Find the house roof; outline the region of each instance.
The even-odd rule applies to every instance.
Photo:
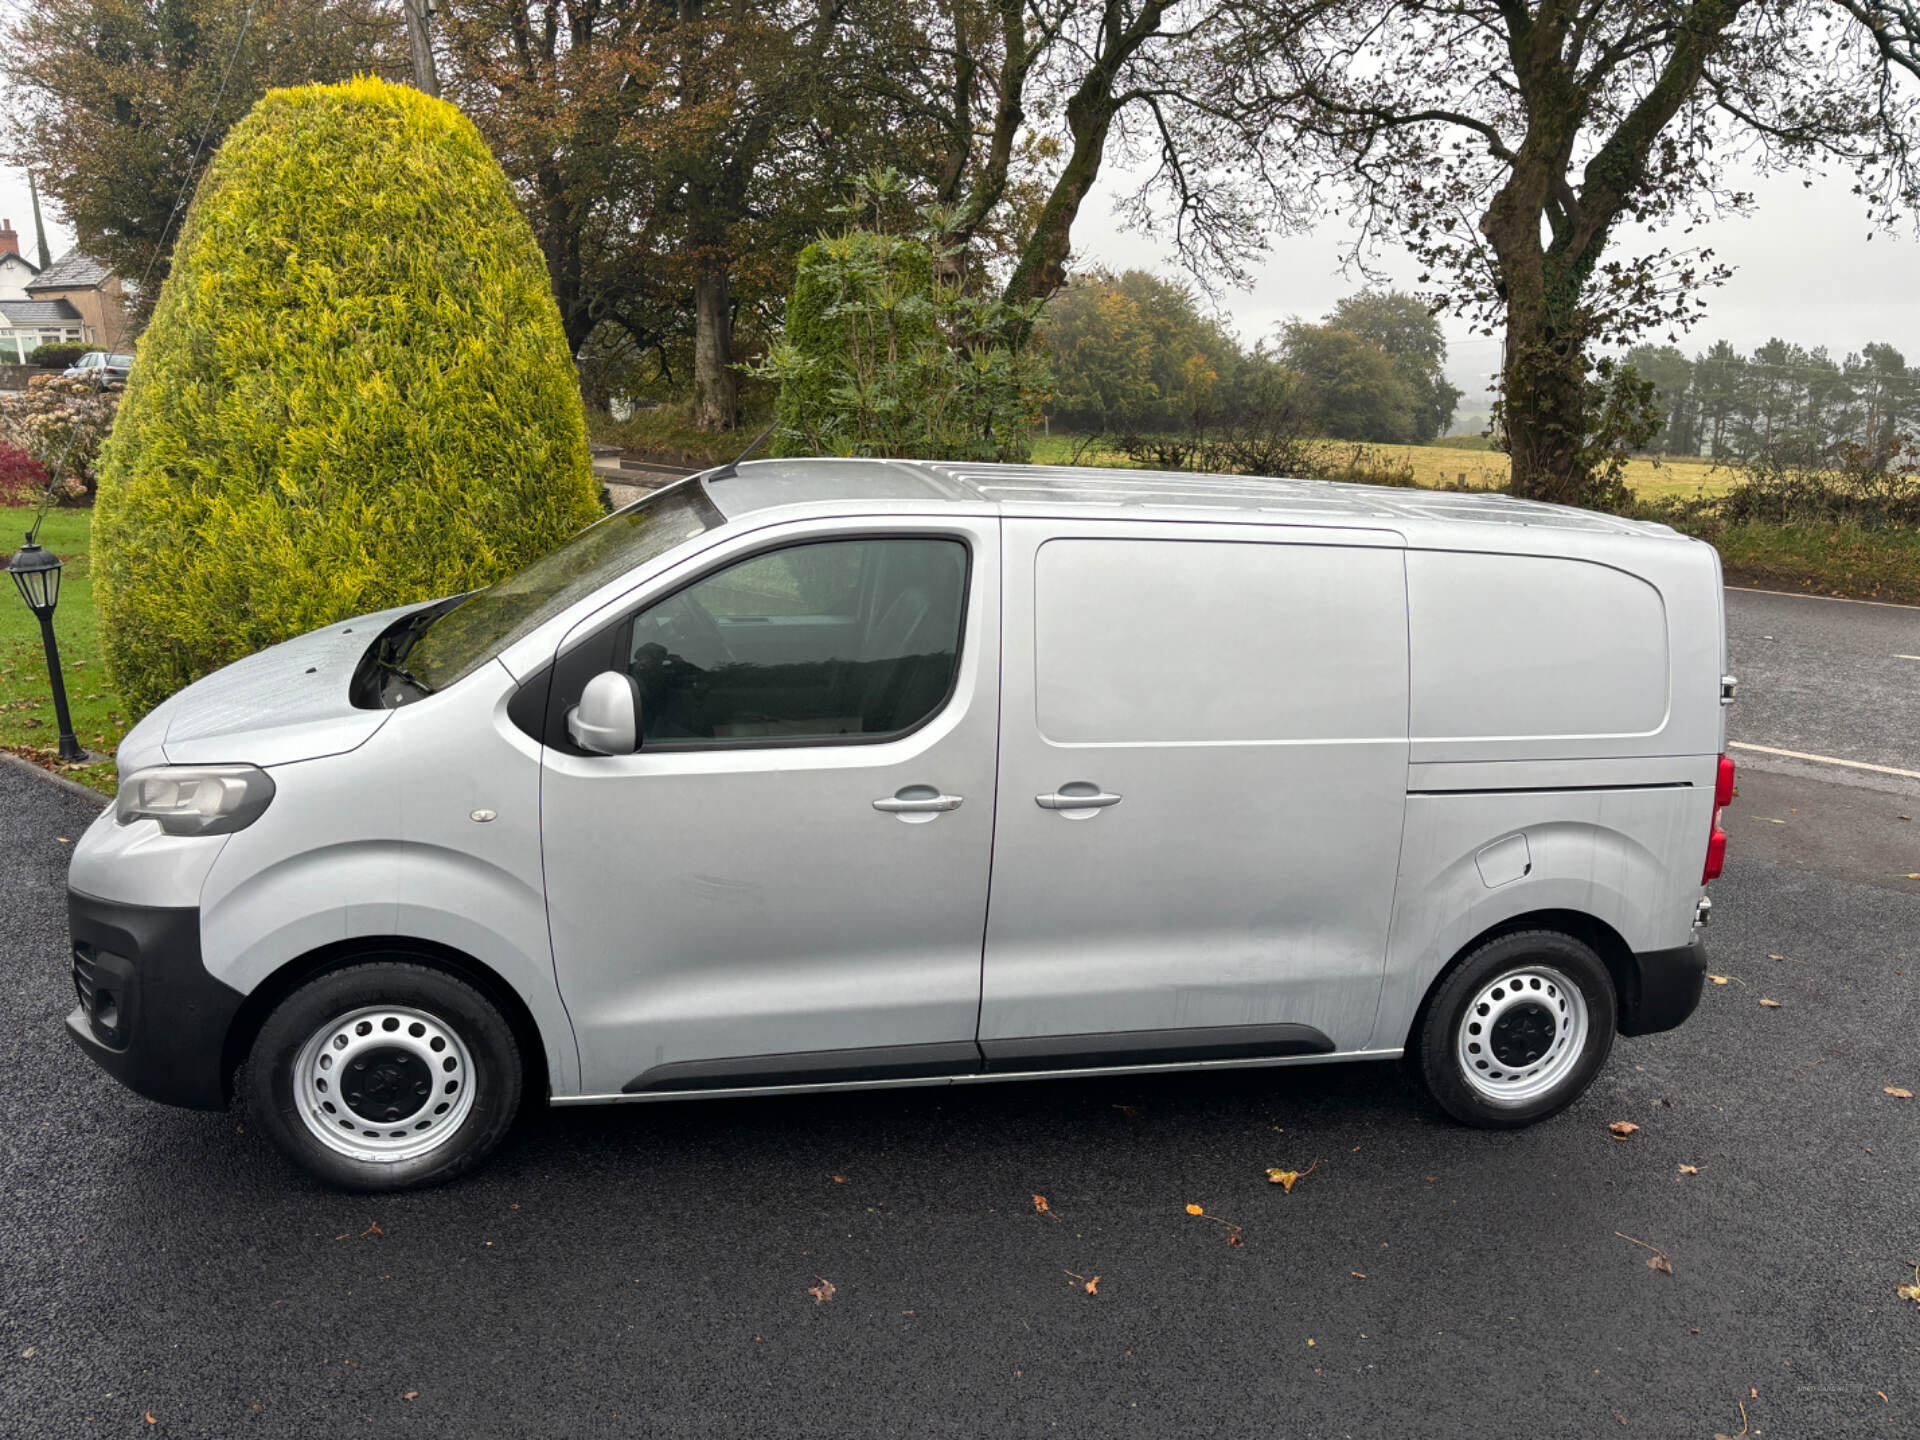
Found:
[[[78,289],[98,287],[111,277],[111,271],[101,262],[75,248],[70,250],[40,273],[27,287],[31,291],[51,289]]]
[[[0,316],[9,326],[40,325],[78,321],[83,318],[78,309],[65,299],[41,300],[0,300]]]

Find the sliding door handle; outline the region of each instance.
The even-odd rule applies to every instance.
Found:
[[[1123,799],[1120,795],[1107,792],[1088,782],[1073,782],[1054,792],[1035,796],[1036,804],[1041,808],[1060,812],[1068,818],[1088,818],[1098,809],[1117,805]]]

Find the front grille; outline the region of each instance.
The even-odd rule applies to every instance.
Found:
[[[93,960],[83,947],[76,946],[73,951],[72,976],[82,1010],[90,1016],[93,1010],[96,983]]]

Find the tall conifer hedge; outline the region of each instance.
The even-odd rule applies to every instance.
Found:
[[[504,176],[471,123],[452,105],[374,79],[269,92],[231,133],[200,183],[103,457],[93,544],[102,638],[111,681],[136,710],[239,656],[345,616],[485,585],[541,554],[598,513],[577,380],[539,249]]]

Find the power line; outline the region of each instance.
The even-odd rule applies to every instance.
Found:
[[[185,202],[187,190],[193,179],[199,160],[216,118],[237,59],[246,37],[257,0],[249,1],[212,104],[152,253],[142,274],[138,294],[144,292],[173,225]],[[69,457],[80,427],[76,424],[70,432],[66,444],[49,473],[47,485],[26,538],[28,544],[37,543],[37,534],[53,496],[57,477]],[[113,342],[120,339],[125,317],[123,304],[116,319],[115,333],[106,348],[112,354]]]

